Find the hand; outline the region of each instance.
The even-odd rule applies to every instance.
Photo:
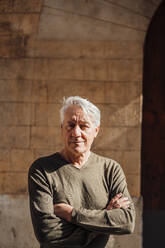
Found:
[[[109,210],[121,208],[128,208],[130,204],[130,200],[129,202],[128,197],[122,197],[122,193],[117,194],[113,199],[112,197],[112,199],[109,203],[107,207],[107,210]]]
[[[73,207],[67,204],[63,203],[58,203],[54,205],[54,211],[55,215],[59,217],[68,221],[69,223],[71,220],[71,219]]]

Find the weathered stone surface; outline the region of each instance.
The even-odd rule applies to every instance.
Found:
[[[16,79],[20,81],[24,79],[24,80],[29,79],[33,79],[34,64],[34,60],[30,59],[25,59],[21,58],[23,59],[0,59],[0,80]]]
[[[29,125],[32,123],[31,116],[31,104],[29,103],[8,103],[2,102],[0,105],[0,124],[4,126],[21,125]]]
[[[94,142],[94,149],[99,151],[100,150],[138,150],[139,152],[140,148],[140,129],[138,128],[128,127],[130,128],[122,127],[102,127],[97,138]]]
[[[9,171],[10,169],[10,151],[7,149],[0,149],[0,171]]]
[[[37,14],[1,14],[0,17],[0,24],[1,22],[0,29],[0,35],[8,35],[20,33],[19,34],[29,35],[36,34],[37,28],[38,27],[39,15]]]
[[[34,157],[33,150],[31,149],[12,149],[11,152],[11,164],[10,171],[27,172],[29,168],[29,167],[34,159]]]
[[[138,14],[142,14],[144,16],[148,17],[152,17],[157,7],[162,0],[153,0],[148,1],[140,0],[135,1],[129,0],[111,0],[111,3],[114,3],[115,5],[123,7],[124,10],[125,8],[125,7],[131,11],[129,12],[133,12],[138,15]],[[155,3],[153,6],[153,2]]]
[[[128,189],[131,195],[136,197],[140,197],[140,174],[133,175],[129,174],[126,175],[128,185]]]
[[[132,105],[131,104],[131,103],[136,101],[139,97],[139,94],[138,83],[112,82],[109,82],[105,83],[105,102],[108,103],[128,104]]]
[[[109,127],[116,126],[116,127],[123,126],[139,126],[140,124],[140,109],[139,104],[133,101],[129,102],[131,103],[125,104],[98,104],[98,106],[101,112],[101,125],[106,126],[111,126]]]
[[[85,59],[84,62],[84,79],[87,80],[98,80],[96,81],[103,80],[108,80],[108,65],[107,60],[96,59],[94,60],[89,60]]]
[[[67,79],[78,80],[78,79],[82,80],[83,78],[83,64],[82,60],[68,59],[36,59],[34,62],[34,79],[37,80],[50,80],[63,79]]]
[[[27,39],[26,52],[27,56],[33,57],[52,58],[89,58],[93,59],[95,58],[108,59],[106,58],[113,59],[130,59],[132,58],[137,59],[141,59],[143,55],[143,43],[136,41],[97,41],[99,40],[93,41],[67,41],[47,40],[43,40]]]
[[[86,2],[87,1],[77,0],[75,4],[75,0],[66,1],[68,0],[45,0],[45,4],[46,8],[50,8],[52,15],[55,11],[56,14],[56,10],[60,10],[62,13],[69,12],[75,15],[83,17],[88,17],[92,20],[90,21],[96,20],[107,23],[114,23],[118,25],[121,25],[136,29],[145,30],[148,25],[148,20],[149,19],[144,16],[135,14],[133,11],[130,11],[126,8],[124,8],[119,5],[115,5],[110,2],[102,1],[99,2],[95,0],[96,1],[92,1]]]
[[[7,248],[24,248],[22,247],[31,248],[38,248],[39,244],[35,238],[31,222],[29,204],[29,200],[27,196],[25,195],[16,195],[18,196],[10,195],[1,195],[0,198],[0,209],[1,215],[0,224],[1,222],[0,229],[1,236],[0,243],[0,247]]]
[[[4,36],[2,36],[0,40],[0,56],[1,58],[6,57],[6,58],[17,57],[24,57],[26,54],[26,49],[28,37],[24,35],[18,34],[14,35]]]
[[[47,90],[48,92],[47,87],[47,81],[45,80],[33,80],[32,85],[32,89],[31,96],[30,100],[35,103],[40,102],[45,102],[43,103],[47,102],[48,95]]]
[[[0,3],[0,13],[2,13],[6,12],[7,13],[12,12],[16,13],[14,12],[39,12],[41,10],[42,0],[31,0],[25,1],[27,0],[13,0],[15,1],[7,0],[1,0]]]
[[[109,60],[108,65],[108,76],[109,80],[116,81],[126,81],[124,82],[133,81],[141,81],[142,77],[142,64],[141,60],[128,60],[122,59],[124,60]]]
[[[103,21],[98,20],[100,19],[91,18],[87,16],[82,16],[76,15],[72,13],[66,12],[60,11],[62,10],[53,9],[45,7],[40,20],[38,39],[45,39],[68,40],[99,40],[129,40],[134,40],[144,41],[145,32],[143,31],[136,30],[126,26],[114,23]],[[56,25],[53,24],[56,23]],[[69,28],[72,27],[72,29]]]
[[[58,126],[60,130],[60,113],[59,115],[60,105],[58,104],[36,104],[36,118],[35,122],[37,126]]]
[[[13,126],[7,127],[3,126],[2,128],[1,126],[0,139],[0,148],[8,148],[6,149],[13,148],[27,148],[29,147],[30,137],[30,131],[29,127],[18,126],[18,127]]]
[[[104,58],[121,59],[130,59],[132,58],[137,59],[141,59],[143,55],[143,42],[133,41],[128,41],[130,40],[124,41],[120,41],[116,40],[118,41],[106,41],[104,45]]]
[[[14,102],[12,101],[21,102],[30,102],[31,100],[31,95],[32,89],[31,91],[32,85],[32,81],[30,80],[19,79],[17,80],[7,80],[3,79],[5,80],[0,80],[0,101],[3,102]]]
[[[103,126],[100,130],[100,131],[97,138],[96,139],[93,146],[95,150],[108,150],[106,149],[114,150],[118,149],[119,150],[123,150],[128,148],[126,142],[127,129],[124,127],[113,127],[109,128],[105,127],[103,129]]]
[[[27,193],[27,173],[9,172],[11,173],[7,172],[9,173],[0,173],[0,194],[23,194]]]
[[[134,128],[128,128],[127,130],[127,134],[126,138],[127,148],[131,150],[136,150],[140,152],[141,142],[141,127],[136,127]]]
[[[139,151],[124,151],[122,155],[122,159],[123,169],[125,173],[125,174],[129,175],[127,174],[132,174],[132,176],[135,174],[140,174],[141,165],[140,162],[141,162],[140,160],[140,156]]]
[[[54,58],[52,57],[59,58],[77,58],[81,57],[83,53],[82,48],[83,50],[82,46],[81,41],[77,42],[78,41],[66,41],[68,40],[63,41],[49,40],[43,40],[35,39],[31,38],[33,39],[28,39],[27,44],[28,49],[27,50],[27,55],[31,57]]]
[[[82,97],[86,98],[95,103],[102,103],[105,101],[104,98],[104,83],[100,82],[91,81],[67,80],[68,81],[62,80],[58,80],[54,81],[48,81],[48,102],[62,103],[63,97],[78,95]]]
[[[62,142],[60,129],[55,127],[32,127],[31,130],[31,146],[32,148],[53,149],[51,148],[57,149],[61,149],[62,147]]]

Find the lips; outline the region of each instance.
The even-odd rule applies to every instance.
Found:
[[[79,141],[70,141],[70,143],[79,144],[84,143],[84,141],[77,140]]]

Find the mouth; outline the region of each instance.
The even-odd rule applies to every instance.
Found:
[[[70,143],[76,144],[80,144],[85,142],[83,141],[70,141]]]

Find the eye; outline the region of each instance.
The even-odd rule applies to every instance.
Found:
[[[74,128],[75,127],[75,123],[69,122],[67,125],[67,130],[70,130]]]
[[[85,124],[81,124],[80,127],[82,130],[87,130],[85,129],[89,128],[89,126]]]

